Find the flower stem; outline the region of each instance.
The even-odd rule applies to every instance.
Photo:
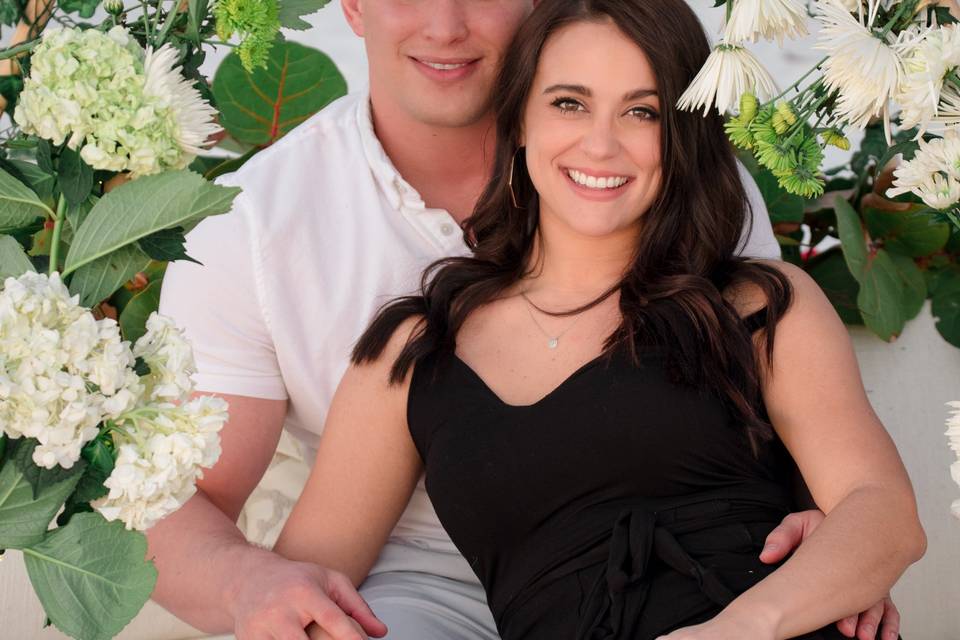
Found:
[[[201,39],[201,43],[217,46],[224,46],[232,48],[236,48],[238,45],[227,42],[205,39]]]
[[[819,70],[820,67],[830,56],[825,56],[795,82],[782,92],[771,100],[766,103],[767,104],[774,103],[795,88],[813,72]]]
[[[55,217],[51,243],[50,258],[48,274],[52,274],[58,270],[60,239],[65,215],[66,205],[66,198],[61,194],[58,201],[56,217]]]
[[[0,60],[4,60],[9,59],[30,51],[40,43],[40,39],[36,37],[36,39],[11,47],[0,52]]]

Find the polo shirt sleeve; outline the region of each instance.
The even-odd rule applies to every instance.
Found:
[[[236,198],[231,212],[205,218],[186,237],[186,253],[203,265],[181,260],[168,264],[162,284],[159,312],[172,318],[192,345],[198,372],[194,377],[197,390],[269,399],[286,399],[287,395],[269,325],[269,311],[266,306],[259,250],[250,216],[243,210],[242,194]]]
[[[756,183],[751,174],[738,160],[737,163],[743,185],[749,201],[749,209],[743,234],[748,236],[745,241],[742,237],[739,245],[744,248],[738,253],[743,256],[753,258],[780,260],[782,256],[779,244],[775,237],[764,200]]]

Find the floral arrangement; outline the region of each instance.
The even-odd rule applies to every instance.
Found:
[[[328,0],[198,0],[140,3],[129,9],[122,0],[104,0],[105,21],[90,24],[100,0],[29,0],[0,0],[0,25],[17,25],[12,45],[0,53],[0,102],[12,125],[0,133],[0,550],[20,549],[32,584],[51,624],[76,639],[91,640],[114,637],[136,614],[151,595],[157,576],[142,533],[184,504],[196,492],[196,481],[220,456],[219,432],[227,419],[227,404],[217,397],[194,395],[192,350],[172,321],[156,313],[165,264],[186,259],[184,235],[206,217],[226,213],[240,190],[209,181],[232,170],[347,90],[341,74],[323,53],[285,40],[279,29],[307,29],[303,16],[322,8]],[[218,45],[233,48],[210,83],[199,71],[207,50]]]
[[[800,265],[817,280],[846,323],[863,324],[884,340],[894,340],[929,299],[941,336],[960,348],[960,26],[948,7],[922,0],[727,0],[719,2],[726,12],[722,36],[704,66],[678,102],[678,108],[707,113],[711,108],[727,114],[726,131],[761,188],[785,259]],[[761,39],[783,41],[808,35],[811,22],[818,26],[815,47],[827,55],[781,92],[748,45]],[[828,145],[848,153],[846,162],[834,167],[823,167]],[[859,148],[851,148],[850,130],[863,130]]]

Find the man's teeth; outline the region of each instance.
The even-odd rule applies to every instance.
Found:
[[[603,189],[618,188],[628,181],[628,177],[603,177],[599,178],[585,174],[575,170],[568,170],[568,174],[573,181],[580,185],[595,189]]]
[[[449,70],[458,69],[464,67],[469,63],[465,63],[447,64],[430,62],[424,61],[420,61],[424,64],[432,68],[439,70]]]

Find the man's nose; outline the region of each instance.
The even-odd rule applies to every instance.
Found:
[[[433,2],[425,3],[426,21],[424,32],[425,37],[435,42],[443,44],[463,40],[469,32],[464,0],[434,0]]]

